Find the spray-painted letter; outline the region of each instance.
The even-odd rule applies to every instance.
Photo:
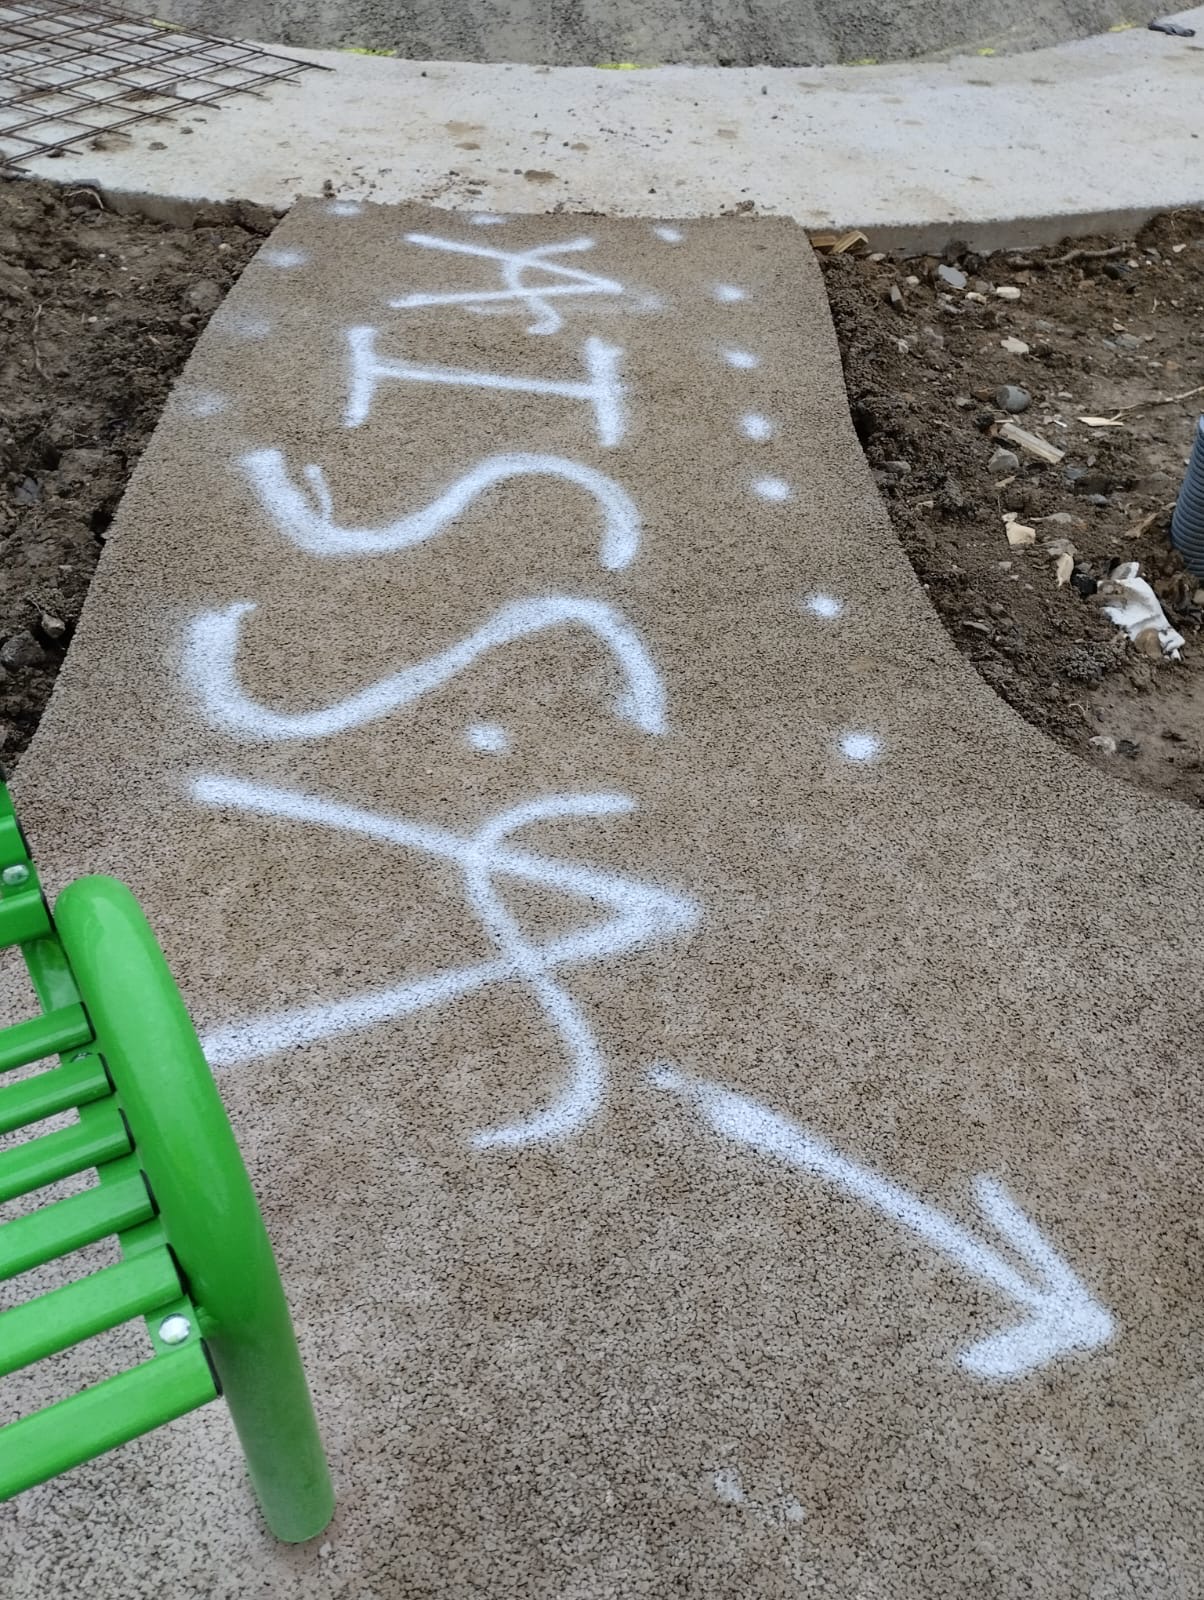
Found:
[[[618,374],[621,349],[592,336],[585,341],[581,353],[587,376],[585,381],[526,378],[452,368],[418,366],[403,359],[382,358],[376,352],[376,328],[359,325],[348,330],[349,364],[348,400],[343,420],[348,428],[361,426],[368,418],[377,385],[382,379],[445,384],[500,391],[538,394],[585,401],[592,407],[600,443],[604,448],[619,444],[625,433],[624,401],[625,391]]]
[[[594,240],[585,238],[545,245],[517,253],[418,233],[406,234],[407,242],[424,248],[480,258],[499,263],[504,289],[498,291],[451,293],[415,293],[390,300],[391,308],[402,310],[436,306],[461,305],[476,313],[505,309],[506,302],[516,302],[535,318],[525,331],[532,334],[552,334],[563,325],[558,309],[548,302],[555,297],[590,295],[622,295],[622,284],[551,261],[550,256],[593,249]],[[539,288],[523,284],[524,274],[536,270],[558,281]]]
[[[293,714],[276,712],[243,694],[236,665],[242,620],[257,608],[253,602],[237,602],[222,611],[203,612],[189,625],[184,644],[183,673],[210,723],[231,733],[260,741],[326,737],[372,721],[410,704],[465,670],[487,651],[557,626],[576,623],[593,633],[613,654],[627,684],[616,700],[615,712],[651,735],[665,730],[665,692],[658,673],[639,636],[613,607],[590,599],[560,595],[517,602],[503,607],[477,631],[446,650],[402,670],[341,701],[318,710]]]
[[[289,473],[281,450],[267,448],[244,455],[241,463],[260,500],[281,533],[295,545],[315,556],[333,556],[395,552],[425,542],[453,523],[476,498],[496,484],[521,476],[549,476],[573,483],[594,496],[604,513],[599,562],[610,571],[627,567],[640,546],[640,517],[632,498],[610,477],[564,457],[523,452],[489,456],[459,478],[427,506],[381,527],[345,528],[335,523],[331,495],[323,469],[313,463],[302,469],[307,486],[299,485]]]
[[[198,802],[352,833],[452,862],[462,871],[466,898],[497,948],[497,957],[471,966],[437,972],[390,989],[370,991],[341,1000],[260,1014],[213,1030],[202,1041],[213,1066],[229,1065],[352,1031],[459,999],[495,983],[524,983],[565,1047],[570,1066],[568,1080],[550,1104],[527,1118],[481,1132],[473,1140],[479,1148],[514,1147],[564,1137],[584,1124],[600,1105],[606,1081],[606,1062],[587,1020],[558,977],[562,969],[623,954],[685,931],[697,921],[698,911],[689,900],[626,877],[525,851],[509,842],[517,829],[544,821],[629,814],[634,804],[622,794],[562,794],[543,797],[497,815],[466,838],[441,828],[382,815],[300,793],[225,777],[205,776],[191,790]],[[507,877],[583,900],[591,906],[589,923],[541,943],[528,940],[494,887],[498,877]],[[597,906],[606,906],[612,916],[598,922]]]

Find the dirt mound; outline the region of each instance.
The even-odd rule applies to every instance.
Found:
[[[1157,219],[1133,241],[1085,240],[1044,251],[975,256],[951,250],[943,260],[832,256],[824,263],[854,421],[909,558],[957,645],[1004,698],[1029,721],[1114,773],[1198,804],[1204,797],[1204,590],[1167,542],[1170,518],[1204,391],[1204,213],[1182,212]],[[1132,560],[1155,588],[1169,621],[1187,640],[1180,662],[1135,647],[1101,609],[1111,573]],[[1065,454],[1046,462],[999,432],[1009,422]],[[1034,534],[1031,543],[1009,543],[1005,514]]]
[[[10,767],[29,741],[44,708],[86,593],[116,504],[177,376],[204,325],[272,225],[272,217],[244,207],[242,226],[201,214],[193,227],[178,227],[109,211],[90,188],[61,191],[48,184],[0,179],[0,758]]]
[[[878,6],[805,0],[721,0],[716,4],[681,4],[679,0],[563,0],[551,7],[534,7],[509,0],[477,0],[473,5],[401,6],[381,0],[253,0],[175,0],[165,8],[161,0],[144,0],[136,8],[195,29],[293,46],[372,49],[412,59],[520,62],[559,65],[688,63],[727,66],[787,66],[893,60],[982,49],[1025,50],[1088,36],[1129,21],[1123,0],[926,0]]]

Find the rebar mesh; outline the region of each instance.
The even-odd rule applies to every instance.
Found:
[[[195,34],[100,4],[63,3],[59,0],[0,0],[0,164],[14,167],[32,158],[125,132],[134,124],[152,119],[160,121],[235,94],[255,94],[306,69],[312,64],[276,55],[255,46]]]

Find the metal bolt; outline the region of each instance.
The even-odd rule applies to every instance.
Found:
[[[17,863],[5,868],[0,876],[0,880],[7,887],[19,886],[27,881],[30,875],[29,869],[25,864]]]
[[[182,1343],[188,1339],[191,1333],[191,1324],[188,1318],[182,1315],[177,1314],[165,1318],[158,1328],[159,1338],[168,1345],[176,1345]]]

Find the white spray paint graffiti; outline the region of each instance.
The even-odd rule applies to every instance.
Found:
[[[175,391],[175,401],[182,413],[195,418],[205,418],[222,413],[228,409],[229,402],[225,396],[215,391],[195,388],[183,384]]]
[[[430,975],[393,989],[372,991],[335,1002],[270,1012],[213,1030],[202,1040],[207,1057],[216,1066],[235,1064],[441,1005],[496,983],[524,983],[562,1042],[570,1064],[569,1079],[551,1104],[530,1118],[478,1133],[473,1142],[480,1148],[513,1147],[562,1138],[581,1127],[599,1108],[606,1083],[606,1063],[588,1022],[557,976],[566,968],[608,959],[683,933],[697,921],[697,908],[687,899],[622,876],[524,851],[508,842],[519,829],[542,822],[629,814],[635,805],[626,795],[607,793],[550,795],[504,811],[466,838],[444,829],[378,814],[291,791],[220,776],[205,776],[194,782],[193,795],[201,803],[305,823],[364,836],[449,861],[461,869],[466,899],[498,949],[497,959]],[[505,876],[609,908],[613,917],[541,943],[529,941],[504,905],[494,885]]]
[[[241,688],[236,664],[243,619],[258,608],[245,600],[195,617],[186,633],[182,665],[183,675],[209,722],[232,734],[255,740],[283,740],[327,737],[378,719],[408,705],[467,669],[484,653],[527,636],[568,624],[578,624],[593,633],[613,654],[627,685],[615,701],[615,712],[649,735],[665,732],[665,692],[657,670],[638,635],[616,609],[600,601],[562,595],[525,600],[502,607],[487,623],[457,644],[373,684],[361,692],[316,711],[280,714],[247,697]]]
[[[368,418],[377,385],[381,380],[392,380],[446,384],[492,390],[546,395],[583,401],[592,407],[600,445],[608,448],[617,445],[625,435],[625,390],[618,373],[622,349],[591,336],[582,345],[581,357],[588,377],[583,381],[526,378],[440,367],[423,367],[401,360],[378,357],[375,346],[377,330],[369,325],[350,328],[347,334],[350,358],[349,393],[343,421],[348,428],[361,426]]]
[[[273,323],[269,318],[246,312],[233,312],[224,318],[224,331],[248,340],[260,340],[269,336],[273,330]]]
[[[214,1029],[203,1042],[214,1065],[228,1065],[369,1028],[502,985],[526,991],[558,1040],[568,1063],[567,1078],[539,1110],[475,1135],[478,1148],[515,1148],[564,1137],[582,1128],[599,1109],[607,1086],[608,1065],[589,1021],[565,985],[565,972],[683,935],[699,921],[692,901],[639,880],[520,849],[512,837],[526,826],[629,815],[635,802],[614,793],[556,793],[505,809],[468,834],[238,778],[209,775],[191,790],[197,803],[362,837],[420,853],[457,878],[470,909],[497,949],[494,957],[334,1000],[273,1009]],[[979,1176],[974,1189],[982,1213],[1026,1270],[964,1226],[751,1099],[664,1067],[653,1069],[652,1082],[701,1114],[716,1132],[832,1185],[888,1218],[1025,1311],[1021,1325],[971,1345],[960,1358],[967,1371],[984,1378],[1016,1377],[1070,1350],[1093,1348],[1113,1336],[1112,1319],[995,1180]],[[513,602],[457,643],[320,710],[277,712],[245,694],[236,668],[243,622],[257,607],[243,601],[196,617],[187,631],[183,673],[208,721],[232,735],[257,741],[331,737],[412,705],[499,647],[563,626],[582,626],[610,651],[623,680],[613,710],[648,736],[666,731],[665,688],[642,640],[618,610],[598,600],[556,595]],[[281,536],[318,558],[401,552],[437,537],[490,489],[525,476],[557,478],[594,497],[602,526],[597,559],[610,572],[628,567],[641,547],[641,521],[635,502],[614,479],[564,456],[512,451],[482,458],[425,506],[376,527],[336,522],[332,494],[323,468],[310,462],[295,479],[280,449],[258,449],[242,457],[242,468]],[[344,426],[364,426],[383,381],[447,385],[584,402],[603,449],[619,445],[628,429],[620,349],[592,336],[580,348],[584,379],[527,377],[428,365],[378,355],[375,327],[348,329],[349,385]],[[558,258],[593,248],[586,238],[513,252],[412,233],[410,245],[488,262],[500,271],[501,289],[402,295],[389,303],[401,312],[457,306],[476,314],[521,310],[533,335],[553,334],[564,325],[560,307],[576,297],[612,299],[627,294],[622,284],[567,265]],[[508,879],[587,902],[590,920],[541,941],[527,938],[499,891]],[[508,731],[495,722],[470,722],[461,735],[472,749],[501,757],[511,749]],[[832,752],[854,762],[874,761],[883,747],[877,734],[850,731],[838,736]],[[786,502],[796,491],[780,476],[752,476],[746,486],[766,501]],[[738,421],[743,438],[763,444],[778,431],[768,416],[749,410]],[[750,373],[762,360],[748,349],[711,344],[731,370]],[[813,617],[836,618],[845,604],[818,592],[799,602]],[[734,1504],[743,1492],[735,1475],[715,1474],[715,1493]],[[733,284],[713,284],[709,291],[721,305],[744,301],[749,292]],[[262,258],[284,268],[302,264],[307,253],[270,248]],[[659,296],[627,296],[625,310],[661,310]],[[681,230],[663,225],[653,231],[665,243],[680,243]],[[484,212],[471,219],[482,228],[507,220]],[[359,207],[335,201],[332,214],[353,215]],[[257,337],[246,318],[234,331]]]
[[[507,754],[510,749],[510,739],[504,728],[495,723],[480,723],[471,725],[466,731],[465,738],[470,747],[482,753],[499,754]]]
[[[309,251],[299,248],[267,246],[260,250],[259,259],[273,266],[283,269],[292,269],[305,264],[310,260]]]
[[[960,1269],[1023,1309],[1027,1318],[1019,1325],[975,1343],[960,1354],[960,1365],[978,1378],[1014,1378],[1071,1351],[1092,1349],[1108,1341],[1114,1333],[1113,1319],[995,1179],[980,1174],[974,1181],[975,1199],[986,1220],[1028,1266],[1033,1276],[1022,1275],[1008,1260],[961,1225],[896,1184],[845,1157],[809,1131],[776,1114],[758,1102],[708,1082],[690,1079],[668,1066],[652,1069],[651,1082],[697,1108],[717,1133],[829,1183],[918,1236]]]
[[[551,299],[568,296],[624,294],[623,284],[550,260],[552,256],[593,250],[594,240],[582,238],[539,246],[523,251],[511,252],[420,233],[406,234],[406,241],[418,247],[490,260],[500,265],[504,289],[484,292],[414,293],[389,300],[390,307],[399,310],[458,305],[477,313],[506,309],[506,302],[521,304],[533,318],[526,331],[537,336],[557,332],[564,322],[557,308],[550,304]],[[538,288],[524,283],[524,275],[536,270],[557,281]]]
[[[793,499],[793,492],[785,480],[775,476],[763,476],[754,480],[752,484],[753,491],[758,497],[770,502],[781,503]]]
[[[345,528],[335,524],[331,494],[321,467],[311,464],[302,469],[308,487],[299,486],[289,474],[282,451],[267,448],[244,455],[241,462],[262,503],[286,539],[313,555],[330,556],[387,553],[406,549],[430,539],[454,522],[474,500],[494,485],[519,476],[545,476],[571,482],[594,496],[603,510],[603,529],[599,560],[607,570],[622,570],[633,560],[640,543],[640,516],[633,500],[611,477],[563,457],[532,453],[514,453],[491,456],[476,464],[422,510],[405,515],[385,527]]]
[[[840,737],[840,748],[845,757],[854,762],[862,763],[874,761],[881,751],[881,741],[875,734],[859,731],[850,731]]]

